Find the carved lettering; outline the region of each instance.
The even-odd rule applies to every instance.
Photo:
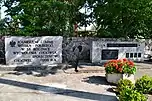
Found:
[[[63,38],[59,36],[47,36],[45,37],[12,37],[6,38],[5,44],[6,46],[6,50],[4,51],[7,51],[6,58],[6,64],[28,64],[33,65],[49,63],[49,64],[56,63],[61,63],[62,61],[62,55],[61,57],[62,51],[62,42]]]

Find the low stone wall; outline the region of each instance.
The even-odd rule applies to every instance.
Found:
[[[68,62],[76,60],[77,56],[78,57],[80,61],[87,62],[91,62],[90,57],[90,51],[92,47],[92,41],[116,41],[120,42],[122,41],[126,41],[131,42],[136,40],[128,39],[129,40],[123,39],[107,38],[102,38],[86,37],[72,37],[70,38],[64,38],[63,43],[63,62],[68,61]]]
[[[121,42],[122,41],[126,41],[131,42],[136,40],[130,39],[118,39],[106,38],[102,38],[86,37],[71,37],[65,38],[64,36],[63,41],[62,47],[63,49],[62,51],[63,55],[62,53],[63,59],[63,64],[65,61],[70,62],[75,61],[78,56],[78,58],[79,60],[85,62],[91,62],[90,59],[90,52],[92,45],[92,41],[117,41]],[[0,64],[5,64],[5,53],[4,49],[5,51],[4,37],[0,37]],[[149,41],[145,40],[147,46],[148,44],[148,47],[152,46],[152,41]]]

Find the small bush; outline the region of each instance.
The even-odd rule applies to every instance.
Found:
[[[119,100],[120,101],[147,101],[147,98],[141,93],[137,91],[127,87],[126,87],[124,88],[123,88],[122,92],[121,90],[119,96],[118,94]]]
[[[152,91],[152,78],[146,75],[143,76],[139,79],[137,80],[135,84],[136,90],[145,94],[151,93]]]
[[[134,85],[130,80],[126,79],[122,80],[119,80],[117,87],[118,92],[122,91],[123,89],[127,87],[133,89],[134,89]]]

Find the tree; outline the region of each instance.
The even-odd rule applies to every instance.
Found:
[[[34,36],[41,35],[55,35],[68,36],[72,36],[74,31],[73,26],[73,25],[81,20],[79,18],[80,14],[79,10],[82,6],[84,1],[82,0],[36,0],[38,1],[30,0],[4,0],[4,4],[3,6],[7,7],[6,13],[7,11],[7,17],[5,21],[5,23],[10,34],[15,35],[30,35]]]
[[[119,37],[123,37],[128,38],[126,37],[133,38],[138,37],[151,38],[152,36],[152,4],[151,0],[88,0],[88,4],[90,5],[90,9],[93,9],[93,12],[89,15],[92,16],[95,20],[95,21],[97,28],[98,33],[97,36],[102,37],[113,37],[117,38]]]
[[[93,35],[99,37],[121,38],[119,37],[130,38],[151,38],[152,36],[152,4],[151,0],[36,0],[38,1],[30,0],[3,0],[4,2],[4,6],[8,8],[6,11],[8,16],[5,20],[5,26],[7,27],[7,31],[11,34],[16,35],[31,35],[35,36],[40,35],[52,35],[73,36],[73,35],[74,30],[72,25],[77,24],[80,26],[86,26],[91,24],[95,24],[97,32],[98,33]],[[92,11],[90,14],[83,14],[78,11],[86,4],[87,4],[88,8]]]
[[[7,33],[5,25],[5,21],[2,19],[0,19],[0,36],[3,35],[7,34]]]

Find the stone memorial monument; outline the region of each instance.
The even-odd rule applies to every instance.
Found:
[[[127,58],[134,61],[143,61],[144,59],[144,53],[145,43],[139,42],[129,42],[125,41],[127,42],[119,41],[93,41],[92,44],[91,55],[91,59],[92,63],[100,63],[104,62],[108,60],[115,59]]]
[[[48,65],[53,64],[62,63],[62,42],[63,38],[60,36],[52,36],[34,37],[22,37],[12,36],[10,37],[6,37],[5,40],[5,49],[6,65],[30,65],[34,66],[41,65]]]

